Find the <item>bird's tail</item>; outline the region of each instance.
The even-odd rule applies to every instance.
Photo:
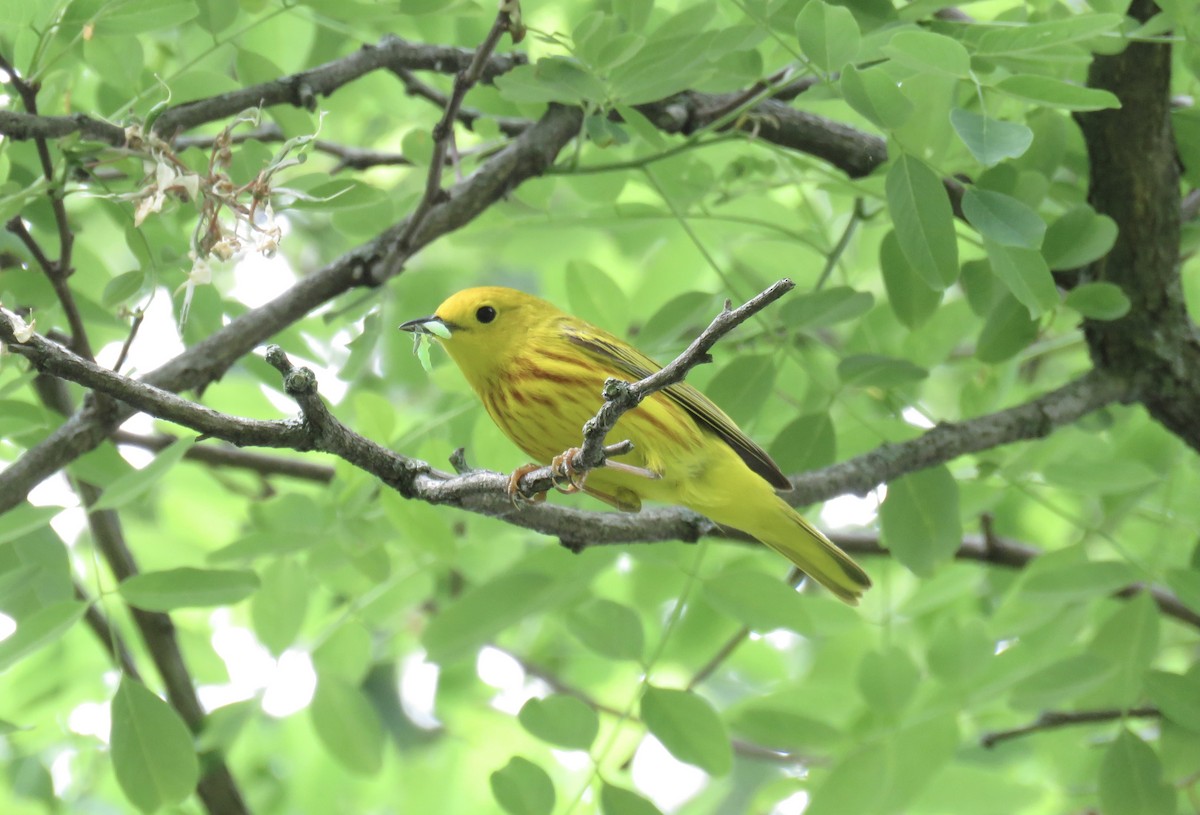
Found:
[[[745,531],[787,558],[801,570],[848,604],[856,605],[863,592],[872,585],[870,579],[860,566],[778,496],[773,496],[778,505],[778,510],[758,514],[754,523],[746,525]]]

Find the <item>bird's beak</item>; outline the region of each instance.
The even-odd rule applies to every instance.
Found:
[[[400,330],[417,334],[435,335],[448,333],[448,326],[443,320],[435,315],[432,315],[407,321],[399,326]],[[442,331],[440,332],[430,329],[430,324],[442,326]]]

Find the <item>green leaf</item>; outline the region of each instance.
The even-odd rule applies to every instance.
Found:
[[[1194,611],[1200,614],[1200,570],[1194,569],[1171,569],[1166,572],[1166,583],[1182,602]]]
[[[281,558],[271,563],[263,569],[261,576],[261,587],[252,597],[250,611],[255,632],[259,640],[277,657],[294,642],[304,622],[310,591],[306,569],[297,561],[287,558]]]
[[[63,507],[56,506],[36,507],[25,502],[0,516],[0,545],[14,541],[48,525],[53,518],[63,511]]]
[[[1030,317],[1029,310],[1011,295],[1005,294],[988,315],[976,343],[975,355],[980,361],[991,364],[1002,362],[1013,357],[1036,339],[1038,331],[1038,322]]]
[[[840,82],[842,93],[847,103],[857,112],[884,130],[891,130],[901,127],[911,116],[914,110],[912,102],[900,91],[894,78],[883,68],[858,69],[848,64],[842,71]]]
[[[790,422],[783,428],[770,445],[769,454],[784,473],[802,472],[819,468],[833,463],[836,458],[836,433],[832,421],[827,413],[814,413],[800,416]]]
[[[713,606],[738,620],[756,632],[765,632],[782,628],[805,634],[813,633],[814,628],[798,593],[783,581],[758,571],[740,569],[721,573],[704,584],[704,596]]]
[[[260,585],[258,576],[254,571],[231,570],[208,570],[189,567],[139,574],[122,581],[118,588],[119,593],[131,605],[149,611],[170,611],[178,608],[223,606],[239,602],[252,594]]]
[[[145,273],[141,270],[135,270],[118,275],[113,278],[106,284],[101,297],[101,303],[108,308],[124,302],[135,295],[141,290],[146,278]]]
[[[997,90],[1029,102],[1072,111],[1091,111],[1121,107],[1119,99],[1110,91],[1082,86],[1047,76],[1028,74],[1019,74],[1004,78],[994,86]]]
[[[1148,593],[1142,592],[1123,604],[1103,622],[1089,646],[1091,651],[1115,664],[1117,671],[1111,685],[1101,689],[1101,703],[1124,708],[1133,706],[1141,697],[1143,678],[1157,654],[1159,643],[1159,613],[1154,601]]]
[[[954,283],[958,276],[958,251],[950,203],[940,178],[922,162],[904,153],[892,165],[886,178],[886,196],[900,246],[910,264],[932,289],[941,291]]]
[[[536,64],[519,66],[513,70],[497,77],[494,82],[502,97],[511,102],[520,103],[547,103],[578,104],[586,100],[596,102],[602,102],[606,96],[604,86],[576,61],[559,56],[541,58]],[[638,103],[623,100],[631,104]]]
[[[652,803],[635,792],[603,782],[600,797],[600,804],[603,815],[662,815],[661,811]]]
[[[1092,262],[1106,255],[1115,242],[1118,234],[1116,223],[1109,216],[1097,214],[1090,206],[1081,205],[1070,210],[1049,226],[1042,247],[1042,252],[1049,267],[1055,270],[1071,270]]]
[[[198,24],[211,34],[217,35],[235,21],[238,11],[238,0],[197,0]]]
[[[924,324],[937,309],[942,299],[942,290],[931,288],[912,266],[903,252],[895,230],[891,230],[884,237],[880,245],[879,262],[890,306],[902,324],[914,330]]]
[[[545,574],[518,572],[502,575],[491,581],[472,588],[444,609],[431,621],[422,638],[422,643],[428,652],[430,661],[441,662],[462,657],[490,640],[503,629],[539,609],[555,589],[554,581]]]
[[[768,353],[740,357],[721,368],[713,378],[705,390],[708,397],[740,425],[745,426],[757,417],[767,405],[777,374],[777,364],[774,356]]]
[[[527,731],[541,740],[566,749],[588,750],[598,734],[599,720],[594,709],[576,697],[563,694],[555,694],[542,699],[532,698],[525,703],[518,715],[518,720]]]
[[[1109,461],[1080,457],[1047,464],[1043,471],[1047,481],[1081,492],[1108,495],[1141,490],[1159,483],[1163,477],[1162,473],[1136,460]]]
[[[894,387],[922,380],[928,376],[928,371],[912,363],[907,360],[871,354],[861,354],[844,358],[838,365],[837,372],[842,382],[862,387]]]
[[[555,805],[555,789],[549,775],[538,765],[522,757],[514,755],[504,767],[492,773],[489,780],[493,795],[504,810],[512,815],[551,815]]]
[[[916,722],[893,732],[881,739],[862,739],[857,749],[844,753],[821,785],[815,789],[805,815],[847,815],[857,813],[907,812],[910,800],[923,790],[955,753],[959,739],[953,714],[922,715]]]
[[[1046,230],[1046,224],[1036,212],[1022,202],[1006,194],[970,187],[965,191],[962,201],[962,209],[966,218],[985,238],[1001,245],[1036,249],[1040,247]]]
[[[733,733],[761,746],[780,751],[815,752],[830,752],[840,744],[841,732],[824,722],[783,707],[776,701],[754,699],[747,704],[738,708],[730,718],[730,728]]]
[[[953,558],[962,542],[962,527],[960,518],[958,486],[946,466],[939,465],[904,476],[888,484],[887,494],[879,513],[884,542],[897,559],[915,574],[929,576],[937,565]]]
[[[1097,320],[1116,320],[1126,315],[1131,307],[1131,302],[1118,285],[1106,282],[1092,282],[1078,285],[1070,291],[1064,301],[1065,305],[1077,311],[1084,317]]]
[[[712,775],[724,775],[732,769],[732,748],[724,726],[711,704],[702,697],[690,691],[665,689],[647,686],[641,702],[641,716],[648,729],[676,759],[699,767]]]
[[[139,34],[179,25],[192,19],[199,13],[195,3],[182,0],[128,0],[120,3],[111,3],[96,16],[92,36],[125,35]]]
[[[984,243],[992,269],[1018,301],[1027,308],[1031,317],[1035,319],[1059,304],[1059,295],[1049,268],[1040,253],[1034,250],[1012,246],[1004,246],[985,238]]]
[[[104,509],[115,509],[125,506],[139,497],[164,477],[167,472],[181,460],[195,442],[195,438],[183,437],[174,442],[159,453],[151,463],[139,470],[130,472],[112,481],[105,489],[91,509],[96,511]]]
[[[153,812],[163,807],[180,803],[193,792],[199,777],[199,765],[190,731],[174,709],[136,680],[126,677],[122,681],[112,701],[111,756],[115,775],[126,797],[142,812]]]
[[[1016,709],[1031,711],[1040,711],[1069,704],[1073,700],[1108,681],[1116,671],[1116,666],[1110,661],[1094,654],[1083,654],[1068,657],[1045,667],[1013,685],[1011,704]]]
[[[566,618],[567,629],[586,646],[601,656],[619,660],[642,660],[644,645],[644,633],[641,618],[633,608],[599,597],[590,599],[571,611]]]
[[[1162,767],[1156,752],[1136,735],[1123,729],[1105,752],[1099,771],[1099,797],[1104,815],[1162,815],[1176,812],[1176,792],[1162,777]]]
[[[568,302],[573,313],[578,316],[614,333],[621,333],[628,324],[630,309],[629,300],[623,291],[603,269],[588,261],[575,259],[568,262],[566,276]]]
[[[977,42],[976,56],[995,56],[1026,53],[1050,48],[1061,49],[1067,44],[1091,38],[1118,29],[1124,19],[1121,14],[1080,14],[1053,21],[1023,24],[1018,26],[999,26],[984,33]]]
[[[379,718],[370,702],[360,689],[337,677],[320,677],[309,711],[313,726],[327,752],[345,768],[358,775],[376,775],[381,768],[383,761],[384,735]]]
[[[880,49],[883,54],[902,65],[917,70],[964,78],[970,74],[970,57],[964,46],[953,38],[932,32],[918,29],[906,29],[897,33]]]
[[[370,668],[372,647],[371,634],[363,624],[352,619],[342,624],[317,647],[312,653],[313,666],[319,677],[336,676],[354,686],[362,682]]]
[[[855,57],[861,44],[861,37],[858,24],[850,10],[840,6],[832,6],[820,0],[814,0],[804,6],[796,20],[796,31],[800,46],[805,55],[822,71],[836,71]]]
[[[1006,159],[1016,158],[1024,154],[1033,142],[1033,132],[1026,125],[998,120],[955,107],[950,114],[951,122],[956,132],[972,154],[981,164],[990,167]]]
[[[1022,591],[1036,597],[1043,602],[1049,598],[1060,602],[1073,601],[1107,595],[1126,586],[1135,579],[1135,574],[1129,565],[1120,561],[1093,561],[1065,564],[1039,570],[1031,575],[1022,585]]]
[[[780,318],[793,330],[824,327],[857,318],[869,311],[875,300],[869,292],[857,291],[847,286],[837,286],[806,293],[789,298],[779,310]]]
[[[994,653],[995,643],[982,619],[970,619],[960,622],[952,617],[946,617],[929,642],[929,649],[926,660],[930,673],[953,688],[967,689],[986,668]]]
[[[0,674],[28,655],[45,646],[60,639],[87,612],[87,604],[72,600],[68,600],[44,607],[19,620],[15,631],[6,639],[0,642]]]
[[[1150,671],[1146,676],[1145,689],[1150,699],[1162,712],[1165,718],[1193,732],[1200,733],[1200,705],[1196,704],[1200,696],[1200,670],[1194,666],[1186,675],[1182,675],[1161,671]]]
[[[894,717],[901,713],[912,699],[920,681],[921,673],[912,659],[902,648],[889,647],[881,650],[868,652],[861,661],[857,675],[857,686],[872,712],[887,717]]]

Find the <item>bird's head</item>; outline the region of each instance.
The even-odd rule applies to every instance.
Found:
[[[517,290],[501,287],[480,287],[462,290],[451,296],[440,305],[433,315],[405,322],[399,329],[437,337],[473,386],[492,377],[528,340],[530,333],[552,321],[561,312],[546,301]]]

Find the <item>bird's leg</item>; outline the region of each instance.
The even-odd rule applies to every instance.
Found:
[[[582,490],[587,476],[587,471],[581,473],[574,467],[574,459],[581,452],[581,448],[573,447],[554,457],[551,464],[551,469],[555,479],[555,488],[566,495]],[[558,478],[566,479],[566,486],[559,483]]]
[[[528,497],[520,490],[520,481],[524,476],[541,468],[542,464],[530,463],[514,470],[510,476],[507,491],[510,500],[514,506],[519,506],[524,503],[534,503],[546,500],[546,491],[540,492]]]

